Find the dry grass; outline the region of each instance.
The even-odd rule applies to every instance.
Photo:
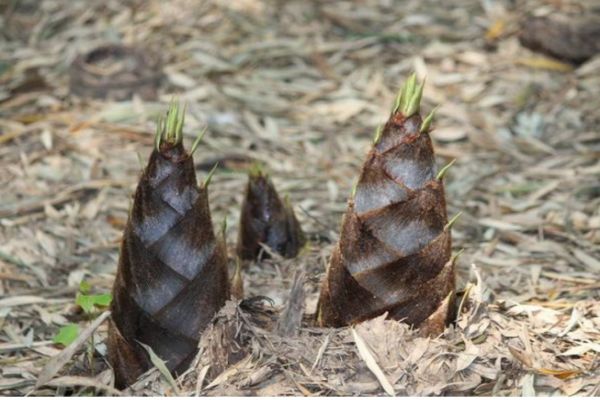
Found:
[[[440,104],[434,137],[440,165],[458,159],[446,178],[450,213],[465,212],[453,230],[455,250],[466,249],[459,262],[459,288],[470,287],[459,323],[434,340],[421,339],[401,324],[378,319],[356,327],[362,353],[350,329],[331,331],[303,327],[296,337],[281,337],[261,327],[254,314],[229,303],[211,334],[244,346],[249,355],[233,367],[211,365],[202,354],[195,369],[178,381],[180,394],[383,394],[391,388],[397,394],[536,394],[599,395],[600,267],[600,102],[600,57],[577,68],[544,59],[520,46],[515,36],[518,18],[530,10],[540,14],[559,6],[572,11],[581,5],[574,1],[493,2],[471,0],[435,1],[189,1],[90,1],[46,0],[29,2],[1,19],[5,39],[0,48],[0,393],[48,395],[71,393],[110,393],[111,372],[103,362],[105,325],[95,331],[96,361],[92,372],[83,345],[46,386],[34,388],[37,377],[51,358],[64,353],[50,341],[61,326],[72,320],[88,324],[73,303],[79,282],[85,278],[98,293],[111,290],[121,233],[140,168],[137,153],[145,160],[151,149],[155,118],[174,94],[190,104],[185,134],[190,142],[205,124],[210,130],[196,157],[201,178],[218,158],[227,167],[218,170],[211,185],[211,204],[216,225],[227,216],[230,248],[234,246],[245,173],[234,161],[241,156],[265,161],[279,190],[290,195],[311,244],[296,260],[277,260],[251,266],[245,273],[247,296],[265,295],[276,301],[268,319],[286,302],[295,269],[306,270],[306,312],[315,310],[318,288],[350,190],[377,124],[384,122],[399,85],[412,70],[427,78],[424,110]],[[161,55],[164,75],[157,102],[134,99],[123,102],[79,98],[69,94],[68,67],[78,54],[105,42],[122,42]],[[134,388],[133,394],[171,393],[175,390],[153,372]],[[381,369],[385,380],[373,375],[373,362]],[[226,328],[235,323],[237,338]],[[372,359],[364,363],[365,345]]]

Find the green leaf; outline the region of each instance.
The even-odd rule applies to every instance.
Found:
[[[90,292],[91,288],[91,284],[88,282],[84,280],[83,279],[80,283],[79,287],[79,291],[84,294],[86,294]]]
[[[92,312],[94,305],[92,296],[79,293],[78,293],[76,297],[76,302],[75,300],[76,305],[80,306],[84,311],[84,312],[88,314]]]
[[[70,345],[79,335],[80,330],[79,329],[79,324],[72,323],[65,326],[61,327],[58,333],[54,336],[53,341],[54,343],[59,344],[66,346]]]
[[[96,306],[105,307],[109,306],[112,300],[112,296],[109,292],[104,294],[98,294],[93,296],[93,301]]]
[[[82,308],[84,312],[88,314],[92,312],[95,306],[105,307],[111,304],[112,298],[111,294],[104,294],[88,295],[79,293],[76,298],[76,304]]]

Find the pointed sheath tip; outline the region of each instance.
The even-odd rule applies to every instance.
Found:
[[[438,173],[436,177],[436,180],[442,180],[445,176],[447,172],[453,165],[456,161],[456,159],[454,159],[451,161],[441,169]]]
[[[206,189],[207,189],[210,183],[217,168],[218,168],[219,162],[217,162],[213,167],[205,179],[203,184],[203,188]]]
[[[225,216],[222,222],[221,227],[221,232],[223,240],[224,242],[226,239],[227,223],[227,216]]]
[[[420,111],[420,105],[422,97],[424,85],[425,85],[425,78],[420,84],[416,84],[416,86],[412,92],[410,98],[409,98],[403,113],[405,117],[409,117]]]
[[[392,114],[395,114],[399,110],[403,108],[404,99],[406,95],[406,81],[402,86],[395,99],[394,105],[392,109]]]
[[[287,194],[284,194],[283,199],[284,206],[289,209],[292,209],[293,211],[293,208],[290,197],[289,193],[285,193]]]
[[[428,132],[430,129],[431,124],[433,121],[435,114],[435,113],[439,107],[440,106],[436,106],[435,108],[431,110],[429,114],[427,115],[423,121],[420,129],[420,133]]]
[[[196,150],[201,142],[207,131],[207,127],[204,127],[202,131],[200,132],[196,138],[193,143],[190,151],[190,155],[193,155]]]
[[[408,101],[409,101],[412,95],[416,81],[416,74],[414,71],[407,79],[402,86],[401,90],[396,98],[394,106],[393,113],[404,110]]]
[[[184,103],[180,114],[178,109],[178,111],[175,129],[175,137],[176,143],[181,143],[183,139],[183,127],[185,119],[185,116],[187,108],[187,103]]]
[[[464,252],[465,249],[463,248],[461,248],[458,252],[451,257],[451,264],[454,265],[458,259]]]
[[[176,114],[178,110],[178,106],[176,102],[174,96],[171,100],[167,113],[166,122],[166,126],[165,139],[172,143],[174,142],[174,137],[173,137]]]
[[[354,184],[352,188],[351,194],[351,198],[353,201],[356,195],[357,189],[359,183],[358,179]]]
[[[154,143],[155,145],[155,149],[160,152],[160,147],[162,139],[163,133],[164,135],[163,128],[163,118],[159,116],[156,123],[156,130]]]
[[[382,126],[381,124],[377,126],[374,137],[373,142],[373,144],[377,144],[381,138],[383,131],[383,124]]]
[[[445,225],[444,230],[450,230],[452,227],[463,213],[462,211],[457,214]]]
[[[173,144],[177,144],[181,143],[182,139],[182,132],[184,120],[185,108],[182,110],[178,102],[175,97],[173,97],[169,106],[167,114],[165,131],[166,131],[164,135],[166,140]]]
[[[401,110],[404,110],[407,106],[414,93],[415,87],[417,83],[417,79],[416,72],[413,72],[406,81],[405,88],[406,86],[403,100],[401,106]]]
[[[254,161],[250,166],[248,170],[248,173],[251,178],[256,178],[262,176],[266,176],[265,167],[263,163],[258,161]]]

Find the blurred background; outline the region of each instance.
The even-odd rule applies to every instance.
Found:
[[[475,262],[498,297],[553,306],[570,315],[568,304],[600,298],[597,277],[600,272],[600,96],[600,22],[600,1],[566,0],[454,0],[270,1],[266,0],[160,1],[2,0],[0,10],[0,297],[21,299],[22,308],[4,310],[0,341],[45,343],[71,317],[69,304],[82,278],[99,290],[110,290],[114,277],[120,239],[135,186],[152,146],[156,120],[174,96],[189,106],[184,131],[188,147],[203,126],[209,130],[195,157],[199,180],[219,161],[210,192],[214,225],[227,218],[229,245],[234,246],[247,167],[256,159],[266,163],[280,192],[289,195],[312,246],[298,261],[274,261],[265,269],[249,268],[246,294],[264,294],[283,302],[293,276],[284,272],[301,263],[309,272],[308,313],[315,310],[318,285],[335,239],[348,196],[377,125],[385,122],[400,85],[412,71],[427,79],[422,110],[426,113],[438,105],[433,136],[440,166],[457,159],[446,179],[449,215],[464,211],[453,232],[455,250],[466,249],[459,263],[459,288],[469,279],[469,266]],[[24,362],[22,352],[9,355]]]

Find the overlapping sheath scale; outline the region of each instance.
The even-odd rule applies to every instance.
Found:
[[[160,358],[164,360],[171,371],[182,372],[195,355],[200,334],[229,296],[229,292],[224,245],[214,234],[208,202],[206,188],[198,188],[192,158],[179,143],[163,143],[159,150],[155,149],[137,187],[130,215],[123,237],[117,274],[113,290],[112,319],[109,329],[109,360],[115,370],[117,387],[123,387],[131,383],[144,371],[152,367],[146,351],[139,343],[149,345]]]

